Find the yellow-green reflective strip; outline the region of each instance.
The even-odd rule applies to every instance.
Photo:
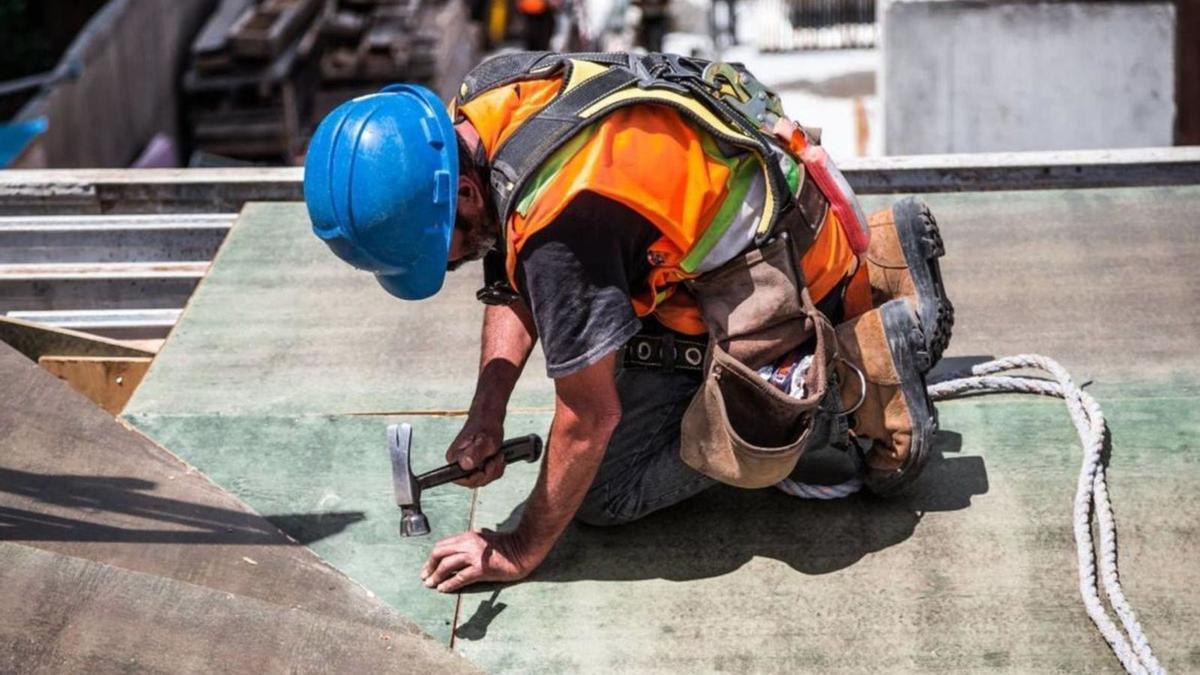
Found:
[[[527,184],[515,209],[522,217],[526,216],[533,203],[542,195],[565,164],[570,159],[594,136],[597,130],[597,125],[589,125],[548,158],[534,176]]]
[[[730,176],[726,185],[726,197],[717,213],[700,238],[680,263],[680,267],[686,272],[693,272],[718,242],[733,222],[738,211],[742,205],[752,182],[761,169],[755,155],[747,153],[739,157],[729,158],[723,156],[709,137],[704,135],[702,145],[708,154],[730,168]]]

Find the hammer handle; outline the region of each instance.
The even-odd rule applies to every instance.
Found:
[[[518,461],[536,462],[541,456],[543,445],[542,439],[536,433],[526,436],[509,439],[503,442],[500,447],[500,453],[507,465]],[[455,462],[419,475],[417,479],[419,486],[423,490],[461,479],[481,471],[483,467],[473,470],[465,470]]]

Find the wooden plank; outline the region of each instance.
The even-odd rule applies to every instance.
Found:
[[[36,361],[43,356],[54,355],[113,357],[151,357],[154,352],[124,344],[120,342],[68,329],[59,328],[8,317],[0,317],[0,342],[6,343],[30,360]]]
[[[65,381],[76,391],[86,396],[110,414],[118,415],[142,380],[152,361],[151,357],[89,357],[67,356],[42,356],[37,363],[60,379]]]

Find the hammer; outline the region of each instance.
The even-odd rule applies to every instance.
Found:
[[[427,535],[430,531],[428,520],[420,506],[421,491],[467,477],[482,470],[482,467],[469,471],[464,469],[455,462],[419,475],[414,474],[411,468],[411,451],[412,428],[408,423],[389,425],[387,429],[392,470],[393,485],[396,502],[401,510],[400,534],[405,537]],[[505,440],[499,448],[506,464],[510,464],[520,460],[535,462],[541,457],[543,442],[539,435],[531,435]]]

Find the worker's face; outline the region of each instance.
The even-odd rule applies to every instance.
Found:
[[[495,242],[494,230],[481,187],[472,176],[460,176],[456,222],[452,235],[447,267],[450,271],[456,269],[464,263],[482,258],[484,254],[494,246]]]

